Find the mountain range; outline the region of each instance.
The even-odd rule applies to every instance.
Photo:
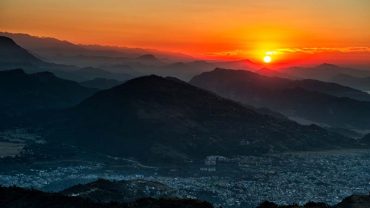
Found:
[[[188,79],[200,72],[208,70],[202,67],[206,65],[197,66],[196,63],[192,63],[194,59],[189,56],[181,54],[170,53],[146,49],[102,46],[80,45],[74,44],[70,42],[51,38],[36,37],[25,34],[17,34],[4,32],[0,32],[0,37],[11,40],[10,38],[14,39],[12,48],[21,48],[25,51],[25,47],[33,57],[40,62],[47,63],[47,69],[39,64],[29,65],[20,65],[19,62],[12,62],[9,67],[3,69],[18,68],[23,68],[26,70],[32,70],[36,71],[41,67],[41,71],[49,70],[64,78],[72,79],[78,81],[85,81],[92,78],[92,73],[77,73],[79,68],[91,68],[107,71],[104,73],[123,74],[128,74],[132,76],[137,76],[154,73],[165,75],[172,75],[176,72],[178,77]],[[175,63],[183,63],[186,68],[192,70],[192,72],[182,71],[183,67],[178,67]],[[101,74],[98,76],[94,76],[93,78],[108,78],[112,80],[113,76],[105,76]],[[14,56],[23,59],[18,53],[9,53],[8,49],[8,56]],[[209,69],[215,67],[208,62],[207,65],[211,65]],[[0,68],[2,67],[1,62],[1,55],[0,58]],[[0,40],[0,48],[3,47]],[[89,76],[86,78],[81,75]],[[42,59],[47,61],[41,61]]]
[[[114,79],[99,78],[95,78],[95,79],[84,81],[79,83],[83,86],[91,88],[102,89],[107,89],[111,88],[120,84],[122,84],[122,82]]]
[[[0,36],[0,67],[7,69],[15,67],[26,67],[35,68],[41,65],[47,65],[47,63],[40,60],[23,48],[16,44],[13,40],[9,38],[4,36]]]
[[[0,36],[0,70],[8,70],[17,68],[21,68],[27,72],[31,73],[48,71],[53,73],[62,78],[68,79],[76,81],[85,81],[90,79],[99,78],[114,78],[120,80],[126,80],[133,77],[125,73],[119,73],[109,72],[99,68],[88,67],[80,68],[72,65],[58,64],[53,63],[44,61],[38,57],[32,54],[19,45],[11,39],[4,36]]]
[[[357,69],[346,67],[342,67],[332,64],[326,63],[313,67],[292,67],[284,69],[281,70],[281,72],[289,75],[293,77],[304,79],[315,79],[325,81],[332,81],[335,76],[342,74],[353,76],[356,77],[370,77],[370,72],[369,70],[361,69]]]
[[[133,79],[111,89],[99,91],[76,106],[63,113],[66,117],[58,121],[48,134],[47,139],[51,141],[65,142],[95,151],[118,156],[135,158],[142,162],[165,163],[176,163],[187,162],[201,159],[209,155],[222,155],[231,157],[240,155],[287,151],[330,149],[357,146],[354,140],[325,130],[315,125],[303,126],[287,119],[261,113],[230,100],[223,98],[174,78],[165,78],[153,75]]]
[[[0,117],[2,118],[0,121],[0,129],[14,127],[37,122],[33,119],[28,118],[31,114],[36,118],[41,116],[39,115],[48,115],[48,111],[56,111],[76,105],[84,99],[96,92],[97,90],[95,89],[84,87],[75,82],[58,78],[49,72],[40,72],[29,74],[20,69],[13,70],[0,71]]]
[[[94,87],[107,89],[93,94],[98,89],[92,89],[75,82],[61,79],[48,72],[27,74],[21,70],[2,71],[0,77],[3,81],[1,95],[6,102],[2,103],[2,114],[7,116],[42,110],[55,109],[58,115],[59,109],[65,109],[54,119],[52,114],[43,120],[53,123],[45,135],[51,141],[71,143],[95,151],[144,160],[171,162],[186,161],[203,158],[208,155],[218,155],[233,156],[245,154],[258,154],[271,152],[328,149],[358,145],[351,139],[325,130],[315,125],[303,126],[284,117],[281,113],[292,118],[297,117],[335,127],[346,128],[365,129],[369,128],[369,105],[370,95],[348,87],[312,80],[294,80],[262,76],[252,72],[217,69],[211,72],[206,72],[194,77],[190,83],[199,87],[193,86],[176,78],[169,77],[165,78],[153,75],[133,79],[117,86],[118,83]],[[72,70],[55,70],[58,76],[64,73],[68,75],[82,73],[85,77],[94,78],[89,73],[99,77],[111,73],[97,68],[76,68]],[[2,37],[14,55],[20,54],[36,63],[45,63],[22,48],[9,38]],[[145,54],[132,59],[148,62],[160,62],[157,58],[150,54]],[[243,105],[216,95],[205,90],[209,90],[243,103]],[[209,63],[206,62],[190,62],[203,67]],[[185,65],[177,63],[180,68]],[[264,106],[270,109],[259,109]],[[350,119],[352,115],[358,119]],[[11,87],[16,82],[16,88]]]
[[[315,123],[326,126],[354,129],[370,129],[370,103],[368,94],[358,90],[332,83],[328,83],[314,80],[292,80],[283,78],[263,76],[249,71],[241,70],[217,69],[210,72],[206,72],[194,77],[189,83],[193,85],[216,93],[221,96],[238,101],[242,103],[258,107],[265,107],[277,112],[279,112],[297,121],[304,123]]]
[[[147,162],[183,162],[201,159],[209,155],[217,155],[234,156],[246,154],[259,154],[271,152],[328,149],[358,146],[355,141],[346,137],[331,133],[317,126],[303,126],[267,109],[256,109],[231,101],[172,77],[165,78],[153,75],[133,79],[110,89],[99,91],[95,89],[84,87],[75,82],[61,79],[48,72],[28,74],[21,70],[0,71],[0,98],[5,101],[1,103],[2,114],[22,120],[22,114],[32,112],[34,117],[34,123],[41,127],[46,124],[44,135],[47,141],[72,144],[86,149],[109,154],[134,158]],[[54,113],[42,114],[47,110],[54,110]]]
[[[0,36],[4,36],[8,37],[12,39],[20,45],[28,50],[33,52],[39,56],[43,57],[49,61],[58,63],[63,62],[67,60],[73,60],[73,57],[77,57],[83,55],[90,57],[103,57],[130,58],[134,58],[139,57],[146,54],[153,54],[163,59],[168,59],[178,61],[185,61],[194,60],[191,56],[179,53],[174,53],[159,51],[160,50],[138,48],[118,47],[111,46],[91,45],[87,45],[75,44],[71,42],[54,38],[48,37],[43,37],[33,36],[28,34],[20,33],[0,32]]]
[[[366,91],[370,91],[370,70],[364,66],[361,68],[352,68],[326,63],[311,67],[303,67],[299,66],[286,68],[275,69],[263,68],[256,71],[258,73],[265,76],[286,78],[299,80],[304,79],[312,79],[335,83],[345,86],[348,86],[359,90]]]
[[[22,169],[30,167],[43,168],[57,167],[67,171],[78,169],[75,175],[82,174],[112,174],[116,169],[158,175],[169,169],[173,177],[183,177],[180,171],[191,172],[193,179],[214,174],[217,183],[227,181],[217,180],[218,176],[234,177],[233,172],[244,181],[250,176],[259,181],[267,177],[274,177],[281,169],[274,168],[258,175],[253,168],[261,169],[259,156],[266,154],[270,168],[276,165],[290,163],[290,152],[340,150],[340,155],[349,149],[370,148],[370,134],[363,135],[370,132],[370,94],[361,90],[367,90],[370,72],[325,64],[313,68],[297,67],[278,72],[264,68],[252,71],[215,68],[215,66],[256,66],[252,61],[244,60],[225,62],[197,60],[177,54],[163,54],[144,49],[129,49],[100,46],[85,46],[55,39],[34,37],[21,34],[8,34],[16,40],[0,35],[0,138],[3,151],[10,151],[1,159],[6,175],[14,167]],[[13,187],[0,187],[0,207],[60,207],[153,208],[157,207],[170,208],[213,208],[210,203],[192,199],[180,199],[175,197],[196,195],[201,199],[212,200],[207,193],[213,192],[190,186],[193,190],[186,194],[163,183],[145,180],[113,181],[100,179],[89,183],[76,185],[57,193],[50,193]],[[369,196],[354,196],[347,198],[337,205],[310,202],[303,206],[293,205],[280,206],[270,202],[263,202],[258,208],[286,207],[322,208],[369,207]],[[62,182],[56,181],[56,186],[61,187]],[[325,157],[321,164],[328,164]],[[51,188],[50,183],[43,188]],[[41,169],[39,177],[44,173]]]
[[[330,80],[333,82],[339,83],[344,85],[349,86],[354,88],[363,90],[368,92],[369,94],[370,90],[370,76],[366,77],[355,77],[350,75],[344,74],[340,74],[335,76]]]
[[[184,80],[188,80],[195,75],[203,72],[211,70],[216,67],[245,68],[245,67],[254,68],[258,66],[249,60],[245,59],[241,60],[231,61],[198,60],[192,57],[182,54],[165,52],[149,49],[132,48],[91,45],[79,45],[53,38],[38,37],[25,34],[12,33],[4,32],[0,32],[0,36],[12,38],[19,46],[26,49],[37,58],[49,63],[49,69],[43,68],[42,71],[54,69],[53,73],[60,73],[53,68],[62,69],[64,73],[56,75],[77,81],[85,81],[90,78],[81,80],[81,73],[76,79],[72,76],[66,77],[64,71],[69,71],[74,69],[90,67],[96,68],[116,74],[127,74],[133,77],[154,74],[165,76],[175,76]],[[13,64],[13,68],[22,68],[29,70],[23,66]],[[93,77],[96,78],[114,78],[113,77]]]
[[[290,117],[294,116],[337,127],[367,129],[369,124],[369,94],[344,86],[312,80],[304,80],[294,81],[280,78],[266,77],[250,72],[217,69],[197,76],[190,83],[243,103],[243,105],[216,95],[175,78],[154,76],[146,76],[131,80],[119,85],[110,85],[93,95],[98,90],[85,87],[78,83],[61,79],[48,72],[29,74],[19,70],[2,71],[2,98],[7,101],[2,103],[2,114],[7,116],[52,109],[56,109],[56,118],[51,114],[44,118],[39,115],[36,123],[42,124],[43,120],[49,125],[45,134],[50,141],[68,143],[99,152],[121,156],[130,157],[149,162],[182,162],[196,160],[209,155],[218,155],[233,156],[245,154],[258,154],[272,152],[339,148],[358,145],[351,139],[325,130],[315,125],[303,126],[291,121],[278,112]],[[89,73],[98,77],[110,74],[97,68],[76,68],[72,70],[50,70],[66,77],[80,73],[86,77],[93,78]],[[14,49],[14,55],[21,54],[28,57],[36,63],[43,62],[20,47],[11,39],[4,37],[9,47]],[[157,58],[149,53],[133,59],[149,62],[158,62]],[[209,87],[212,83],[226,92],[229,88],[237,90],[230,96]],[[216,74],[216,82],[205,79],[210,74]],[[203,67],[207,62],[191,62]],[[239,98],[246,95],[248,103]],[[274,110],[260,109],[261,106]],[[350,119],[354,114],[358,119]],[[10,87],[17,82],[16,88]],[[185,65],[178,63],[180,68]],[[118,77],[113,72],[112,77]]]

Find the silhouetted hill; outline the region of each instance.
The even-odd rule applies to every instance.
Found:
[[[125,203],[134,201],[141,198],[146,198],[150,197],[155,198],[164,198],[175,197],[174,190],[167,186],[161,183],[143,180],[117,181],[112,181],[101,179],[87,184],[82,184],[71,187],[61,192],[63,194],[69,196],[78,196],[83,198],[87,198],[95,202],[102,202],[106,203],[111,202],[118,202]]]
[[[77,104],[87,97],[93,94],[96,90],[80,86],[78,83],[71,81],[61,79],[48,72],[42,72],[31,74],[26,74],[22,69],[14,69],[16,70],[0,71],[0,112],[9,115],[15,115],[27,112],[39,110],[62,108],[70,107]]]
[[[318,202],[309,202],[304,205],[278,205],[274,203],[266,201],[260,204],[257,208],[369,208],[370,206],[370,195],[354,195],[347,197],[344,199],[339,203],[331,206],[327,204]]]
[[[193,199],[162,198],[158,199],[150,198],[141,198],[129,203],[110,202],[110,203],[95,202],[89,199],[78,196],[66,196],[60,193],[47,193],[36,190],[13,187],[0,187],[0,207],[5,208],[85,208],[175,208],[214,208],[210,203]],[[316,202],[309,202],[301,206],[296,204],[292,205],[278,205],[274,203],[266,201],[261,203],[257,208],[366,208],[370,207],[370,195],[353,195],[344,199],[339,204],[330,206],[324,203]]]
[[[121,81],[125,81],[131,78],[132,78],[132,76],[128,74],[122,73],[114,73],[104,70],[98,68],[90,67],[85,67],[80,69],[79,69],[72,73],[71,74],[75,76],[79,76],[86,80],[98,78],[112,79],[116,79]]]
[[[344,74],[357,77],[370,77],[370,71],[368,70],[356,69],[345,67],[338,66],[333,64],[332,64],[325,63],[314,67],[293,67],[285,69],[282,72],[291,76],[298,78],[310,79],[314,79],[326,81],[330,81],[336,76],[340,74]]]
[[[9,38],[4,36],[0,36],[0,68],[6,69],[10,69],[16,67],[28,66],[30,67],[37,66],[43,64],[47,64],[42,61],[34,56],[26,50],[21,47],[15,43],[12,39]]]
[[[126,80],[133,77],[132,76],[124,73],[114,73],[103,70],[99,68],[90,67],[80,68],[74,66],[57,64],[46,62],[36,57],[23,48],[16,44],[12,39],[0,35],[0,70],[7,70],[17,68],[21,68],[27,72],[36,72],[49,71],[58,76],[62,78],[77,81],[85,81],[90,79],[99,78],[113,78],[121,80]]]
[[[145,61],[160,61],[152,54],[146,54],[142,55],[138,57],[137,58],[137,59]]]
[[[345,97],[361,101],[370,101],[370,96],[368,93],[348,87],[344,86],[334,83],[325,82],[309,79],[303,79],[305,80],[301,80],[293,81],[293,83],[294,87],[298,88],[302,88],[310,91],[314,91],[331,95],[338,97]],[[291,86],[288,87],[292,88]]]
[[[370,145],[370,134],[365,135],[362,139],[362,142]]]
[[[189,61],[189,58],[179,59],[184,63],[183,67],[170,63],[179,61],[176,55],[183,56],[180,54],[176,54],[158,51],[151,51],[143,49],[118,48],[99,46],[90,46],[76,45],[68,42],[50,38],[45,38],[35,37],[23,34],[0,33],[0,34],[4,34],[9,36],[22,43],[22,47],[25,47],[49,62],[42,61],[43,64],[22,65],[18,62],[14,62],[6,65],[0,63],[0,70],[2,65],[5,69],[18,68],[22,68],[26,71],[30,72],[43,71],[51,71],[58,76],[64,78],[76,81],[84,81],[96,78],[103,78],[125,80],[134,76],[146,74],[157,74],[167,76],[175,76],[184,79],[189,79],[196,74],[214,68],[214,65],[203,61]],[[84,70],[87,66],[96,70],[99,69],[99,73],[89,70]],[[8,54],[10,56],[17,56],[17,54],[12,55]],[[79,67],[83,67],[81,71]]]
[[[197,79],[206,78],[212,78],[216,79],[218,75],[219,76],[224,75],[228,75],[223,79],[232,79],[238,83],[234,84],[242,84],[241,82],[252,85],[256,87],[263,88],[271,90],[281,90],[297,88],[301,88],[310,91],[318,92],[339,97],[346,97],[362,101],[370,101],[370,95],[362,91],[345,86],[340,85],[335,83],[326,82],[310,79],[297,80],[293,80],[285,78],[264,76],[250,71],[242,70],[237,70],[216,68],[216,69],[208,73],[206,72],[198,76],[195,76],[193,80],[189,83],[197,82]]]
[[[191,84],[211,91],[228,98],[247,104],[258,107],[266,107],[290,117],[306,120],[335,127],[351,128],[358,129],[370,129],[370,102],[358,101],[362,100],[370,99],[366,93],[350,88],[331,83],[327,83],[313,80],[292,80],[274,77],[270,77],[262,76],[252,72],[240,70],[217,69],[210,72],[206,72],[194,77],[190,82]]]
[[[178,77],[183,79],[187,81],[188,80],[195,75],[202,72],[208,71],[214,68],[215,66],[214,64],[209,62],[203,61],[193,61],[189,62],[178,62],[167,64],[158,68],[158,74],[162,75]]]
[[[82,82],[80,82],[81,85],[86,87],[100,89],[108,89],[114,86],[116,86],[122,83],[123,82],[114,79],[96,78],[95,79],[89,80]]]
[[[301,206],[297,204],[291,205],[279,205],[272,202],[266,201],[264,202],[263,202],[256,208],[331,208],[333,207],[329,205],[324,203],[316,202],[309,202],[304,205]]]
[[[328,149],[353,146],[353,140],[336,134],[332,134],[316,126],[302,126],[292,121],[258,113],[230,100],[225,99],[181,81],[159,77],[154,75],[134,79],[108,90],[101,91],[90,97],[74,108],[70,110],[69,119],[63,123],[59,123],[57,129],[51,134],[49,139],[68,142],[100,152],[104,152],[109,154],[136,158],[142,161],[159,162],[173,162],[178,163],[195,159],[202,159],[208,155],[220,155],[231,156],[272,152],[299,150]]]
[[[370,92],[370,76],[368,77],[356,77],[344,74],[340,74],[338,75],[333,77],[331,80],[333,82],[339,83],[344,85]]]
[[[267,68],[263,68],[256,71],[256,73],[257,73],[264,76],[273,77],[289,78],[293,78],[287,74],[284,73],[279,70],[275,70]]]
[[[353,195],[346,198],[341,202],[335,206],[333,207],[336,208],[369,208],[370,206],[370,195]]]
[[[222,61],[218,61],[210,62],[216,66],[209,70],[211,70],[215,68],[215,67],[220,68],[227,68],[244,69],[253,69],[257,71],[261,66],[261,65],[252,61],[248,59],[240,59],[240,60]]]
[[[79,56],[83,56],[88,57],[88,56],[97,58],[98,56],[110,58],[123,57],[135,59],[139,56],[145,54],[152,54],[161,59],[165,58],[177,61],[192,60],[193,58],[185,54],[165,52],[166,51],[151,50],[139,48],[115,47],[96,45],[81,45],[58,39],[49,37],[40,37],[27,34],[18,33],[0,32],[0,35],[11,38],[21,46],[25,48],[31,52],[39,55],[54,63],[62,63],[74,65],[79,65],[80,60]],[[99,67],[98,65],[94,65],[89,64],[80,66],[91,66]]]
[[[142,198],[130,203],[103,203],[93,202],[90,200],[79,197],[71,197],[56,193],[47,193],[35,190],[30,190],[21,188],[13,187],[6,188],[4,187],[0,187],[0,207],[5,208],[153,208],[157,207],[164,208],[171,208],[175,207],[180,208],[212,208],[213,206],[209,203],[201,201],[190,199],[164,199]]]

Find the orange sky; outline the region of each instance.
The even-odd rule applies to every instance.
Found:
[[[216,0],[103,0],[0,0],[0,31],[27,33],[40,36],[49,36],[84,44],[97,44],[121,46],[152,48],[182,52],[205,58],[247,58],[260,62],[268,51],[273,52],[272,58],[274,63],[281,62],[298,61],[302,59],[307,59],[319,61],[332,61],[370,63],[370,0],[364,0]],[[342,58],[337,61],[336,57]]]

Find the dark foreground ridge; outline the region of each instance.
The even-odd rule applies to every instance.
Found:
[[[35,190],[32,190],[15,187],[0,187],[0,207],[5,208],[77,208],[154,208],[158,207],[165,208],[214,208],[210,203],[196,200],[188,199],[163,199],[143,198],[130,203],[118,203],[114,202],[110,203],[102,203],[94,202],[90,200],[79,197],[75,197],[65,196],[61,194],[55,193],[48,193]]]
[[[172,207],[181,208],[215,208],[210,203],[198,200],[192,199],[164,198],[157,199],[151,198],[141,198],[129,203],[122,203],[114,202],[104,203],[93,201],[90,199],[77,196],[66,196],[61,193],[49,193],[31,189],[27,189],[16,187],[0,187],[0,207],[5,208],[61,208],[59,207],[68,208],[174,208]],[[278,205],[274,203],[266,201],[261,203],[257,208],[366,208],[370,207],[370,195],[353,195],[346,198],[341,202],[336,205],[331,206],[324,203],[309,202],[304,205]]]

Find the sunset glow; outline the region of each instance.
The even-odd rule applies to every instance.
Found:
[[[142,208],[155,207],[196,208],[275,208],[290,207],[301,208],[370,207],[370,35],[370,0],[26,0],[0,0],[0,208],[54,208],[59,207],[72,208]]]
[[[184,53],[200,58],[211,59],[249,59],[258,63],[267,62],[260,57],[266,57],[265,50],[277,51],[276,55],[269,55],[274,64],[285,63],[310,62],[329,62],[336,61],[344,63],[353,63],[370,64],[370,29],[368,25],[370,17],[370,1],[364,0],[326,0],[298,1],[292,0],[276,1],[232,0],[227,2],[202,0],[178,1],[160,0],[156,1],[146,0],[130,1],[108,0],[104,1],[68,0],[64,1],[44,0],[3,0],[0,4],[0,30],[12,32],[27,33],[39,36],[53,37],[81,44],[95,44],[131,47],[151,48]]]

